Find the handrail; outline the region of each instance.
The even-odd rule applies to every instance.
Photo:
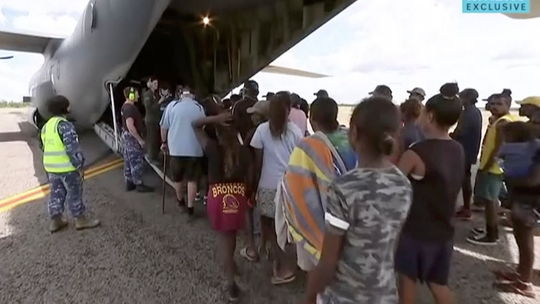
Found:
[[[119,149],[118,134],[118,128],[117,124],[116,113],[114,95],[114,87],[112,82],[111,81],[108,85],[109,93],[111,104],[112,117],[113,121],[113,125],[115,141],[115,151],[113,152],[117,153]]]

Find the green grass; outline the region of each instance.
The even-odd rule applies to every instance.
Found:
[[[0,101],[0,108],[24,108],[30,106],[28,105],[30,104],[21,102],[5,101]]]

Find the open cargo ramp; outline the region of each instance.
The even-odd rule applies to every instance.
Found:
[[[115,131],[113,120],[119,122],[121,106],[123,102],[122,89],[131,81],[138,81],[144,84],[147,76],[158,75],[160,79],[173,84],[187,85],[195,89],[200,100],[210,94],[217,94],[223,96],[266,67],[284,53],[354,2],[354,0],[230,0],[230,3],[222,0],[201,0],[197,1],[173,0],[163,14],[133,63],[123,81],[116,83],[112,94],[114,115],[109,110],[94,127],[99,136],[115,151],[121,153],[122,149],[120,134],[115,138],[115,132],[119,133],[118,123]],[[208,18],[209,23],[203,24],[204,17]],[[276,67],[270,67],[270,72],[276,72]],[[155,171],[162,171],[154,166]]]

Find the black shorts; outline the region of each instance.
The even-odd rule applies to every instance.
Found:
[[[170,160],[171,178],[173,182],[190,181],[188,182],[198,181],[201,176],[202,172],[202,157],[196,157],[174,156],[170,156]]]
[[[404,275],[415,281],[418,280],[422,283],[431,283],[446,286],[448,282],[451,261],[453,250],[453,239],[445,241],[437,242],[427,242],[419,241],[402,233],[398,245],[395,257],[395,268],[397,273]]]

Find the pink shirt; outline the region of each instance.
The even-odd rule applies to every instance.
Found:
[[[307,128],[307,118],[305,114],[302,110],[295,108],[291,108],[291,110],[288,119],[293,123],[300,128],[301,131],[303,136],[305,135]]]

